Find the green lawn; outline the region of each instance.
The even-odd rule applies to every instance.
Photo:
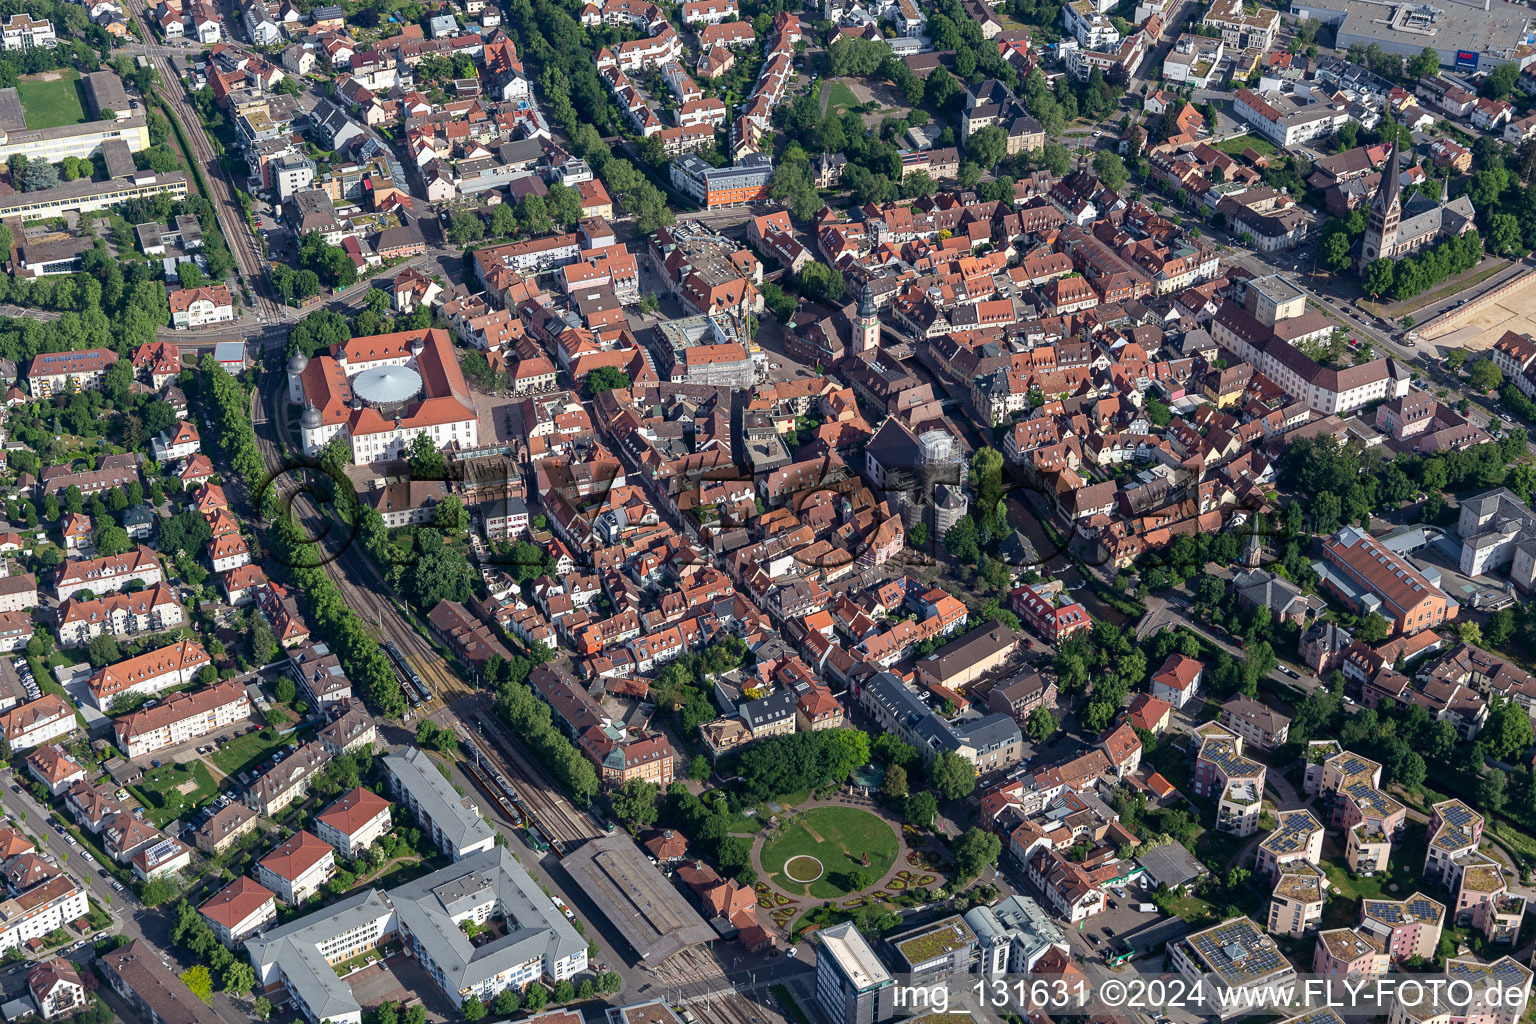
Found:
[[[219,788],[207,766],[199,760],[183,764],[163,764],[146,772],[140,783],[130,788],[146,809],[146,816],[156,827],[160,827],[197,808],[217,794]]]
[[[1212,144],[1212,148],[1230,155],[1237,155],[1250,148],[1261,155],[1272,155],[1278,152],[1277,146],[1260,136],[1250,134],[1222,140],[1221,142]]]
[[[849,108],[859,106],[861,102],[848,85],[839,79],[828,83],[827,113],[834,116]]]
[[[785,891],[820,899],[836,899],[854,890],[847,884],[849,873],[862,872],[875,879],[882,879],[895,860],[899,844],[894,828],[871,812],[851,807],[819,807],[806,812],[765,845],[762,854],[762,866]],[[794,880],[785,871],[785,865],[796,858],[813,858],[821,863],[820,875],[807,883]],[[800,860],[793,865],[802,878],[811,873],[810,860]],[[865,869],[861,859],[867,853],[870,865]]]
[[[78,73],[72,69],[21,79],[17,86],[28,129],[50,128],[82,122],[86,120],[78,89]],[[55,76],[51,81],[43,79]]]
[[[231,776],[255,766],[268,757],[271,752],[293,741],[289,738],[280,736],[274,728],[265,727],[225,742],[210,756],[213,763],[224,773]]]

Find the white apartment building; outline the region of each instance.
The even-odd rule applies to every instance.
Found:
[[[10,16],[0,28],[0,43],[6,51],[22,50],[55,45],[57,41],[54,29],[50,21],[46,19],[34,19],[22,12]]]
[[[260,861],[257,867],[257,880],[290,906],[301,903],[318,892],[320,887],[335,874],[334,848],[307,831],[301,830],[287,840]]]
[[[1199,88],[1208,88],[1225,54],[1225,42],[1221,39],[1186,33],[1180,36],[1164,61],[1161,75],[1165,81],[1191,84]]]
[[[1099,51],[1110,49],[1118,45],[1122,36],[1106,15],[1100,12],[1091,0],[1075,0],[1062,8],[1062,16],[1066,31],[1076,39],[1079,46],[1085,49]]]
[[[183,640],[100,669],[89,678],[87,687],[91,703],[104,712],[115,698],[129,694],[153,695],[165,689],[186,685],[194,681],[201,670],[212,665],[210,657],[200,643],[194,640]]]
[[[456,861],[474,853],[492,849],[495,844],[495,832],[482,817],[479,807],[469,797],[461,797],[436,768],[436,764],[425,751],[413,746],[401,753],[386,756],[382,761],[391,790],[414,815],[439,848]]]
[[[169,462],[189,457],[200,450],[200,438],[195,426],[188,421],[183,420],[159,434],[151,443],[153,458],[159,462]]]
[[[53,694],[46,694],[40,698],[12,709],[0,716],[0,735],[10,744],[13,751],[29,749],[70,734],[77,725],[74,709],[67,700]]]
[[[95,387],[119,357],[111,349],[97,348],[93,349],[46,353],[36,356],[31,362],[25,375],[32,398],[47,398],[55,393]]]
[[[190,866],[192,849],[175,837],[167,837],[154,845],[145,847],[134,854],[130,863],[136,877],[144,881],[184,870]]]
[[[1235,113],[1254,127],[1264,136],[1281,148],[1288,148],[1303,142],[1331,134],[1349,119],[1345,111],[1321,102],[1299,103],[1289,96],[1273,91],[1260,94],[1242,87],[1236,91],[1233,108]]]
[[[199,907],[199,912],[209,924],[220,941],[229,948],[234,948],[250,936],[262,932],[277,922],[276,898],[273,892],[247,876],[241,875]]]
[[[229,533],[210,540],[207,550],[209,561],[214,573],[221,574],[242,566],[251,564],[252,559],[249,545],[239,533]]]
[[[156,552],[147,546],[139,545],[134,550],[117,555],[85,560],[68,560],[57,570],[54,583],[55,595],[61,600],[71,597],[80,590],[89,590],[98,595],[123,590],[136,581],[149,588],[163,582],[164,577]]]
[[[114,720],[114,731],[118,748],[130,759],[189,742],[246,720],[250,715],[252,706],[244,686],[233,681],[225,681],[198,691],[178,694],[156,707],[142,709]]]
[[[17,610],[18,611],[0,611],[0,652],[7,653],[26,648],[36,629],[30,614]]]
[[[172,317],[172,326],[177,330],[193,329],[213,324],[232,321],[235,317],[231,293],[227,285],[222,285],[173,290],[168,296],[168,302]]]
[[[25,951],[25,944],[34,939],[40,939],[90,913],[86,891],[69,875],[61,872],[15,897],[0,902],[0,954],[16,948]]]
[[[347,793],[316,818],[315,833],[348,859],[354,858],[390,830],[392,823],[389,801],[367,789],[359,787]]]
[[[94,637],[102,634],[124,637],[140,633],[171,629],[181,625],[186,620],[183,608],[167,585],[157,584],[151,588],[135,592],[115,594],[87,601],[67,599],[59,605],[57,632],[60,646],[66,647],[86,644]]]

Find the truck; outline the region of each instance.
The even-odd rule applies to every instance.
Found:
[[[1154,904],[1148,903],[1140,903],[1138,906],[1138,910],[1143,913],[1157,913],[1157,908]]]

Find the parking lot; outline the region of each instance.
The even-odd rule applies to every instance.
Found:
[[[402,952],[388,957],[348,976],[345,980],[359,1004],[365,1007],[374,1007],[386,1001],[404,1002],[409,1005],[419,1001],[424,1005],[430,1020],[444,1020],[457,1017],[456,1012],[414,957]]]
[[[1146,895],[1145,890],[1132,886],[1111,891],[1108,896],[1110,903],[1103,912],[1087,920],[1081,929],[1069,929],[1068,934],[1075,952],[1092,961],[1103,963],[1104,954],[1117,946],[1123,939],[1135,948],[1137,966],[1143,970],[1156,968],[1161,962],[1167,942],[1186,933],[1189,929],[1181,919],[1165,917],[1155,910],[1147,914],[1138,909]]]
[[[10,663],[12,673],[6,675],[9,682],[9,676],[13,674],[17,684],[24,695],[24,701],[30,701],[38,699],[41,695],[39,686],[25,657],[18,656],[12,659]]]

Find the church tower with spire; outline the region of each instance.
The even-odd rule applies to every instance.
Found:
[[[1401,198],[1400,157],[1398,145],[1394,142],[1381,182],[1370,206],[1358,269],[1363,272],[1368,265],[1380,258],[1391,259],[1395,255],[1402,209]]]
[[[856,312],[854,348],[853,355],[857,357],[873,356],[879,350],[881,334],[881,326],[872,288],[867,281],[861,292]]]

